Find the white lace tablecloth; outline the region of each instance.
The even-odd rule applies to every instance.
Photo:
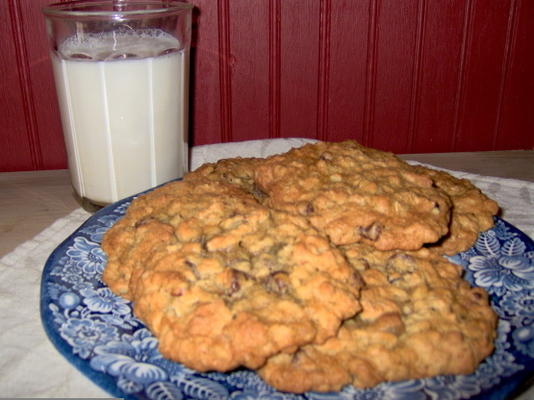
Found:
[[[22,244],[0,260],[0,316],[2,322],[0,332],[0,397],[47,397],[51,398],[94,397],[110,397],[107,393],[86,378],[63,358],[48,339],[41,324],[39,311],[41,274],[46,261],[51,252],[91,215],[81,208],[58,220],[32,239]],[[484,192],[499,203],[502,209],[502,217],[532,238],[534,237],[534,183],[525,181],[482,176],[461,172],[449,171],[455,176],[469,179]],[[203,163],[236,156],[248,157],[253,156],[262,157],[285,151],[311,141],[306,139],[276,139],[201,146],[192,149],[191,168],[194,169]],[[523,398],[534,394],[531,389]]]

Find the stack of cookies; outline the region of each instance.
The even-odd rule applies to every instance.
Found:
[[[102,246],[109,257],[103,280],[115,293],[133,301],[135,313],[158,338],[162,355],[198,371],[228,371],[240,367],[256,369],[261,377],[278,390],[293,392],[338,390],[348,383],[363,389],[384,382],[443,375],[471,373],[492,351],[497,319],[484,290],[471,287],[462,277],[462,269],[444,257],[470,248],[480,232],[490,228],[499,206],[467,181],[420,166],[410,166],[392,154],[366,148],[353,141],[334,143],[319,142],[267,158],[235,158],[204,165],[184,178],[134,199],[125,216],[105,234]]]

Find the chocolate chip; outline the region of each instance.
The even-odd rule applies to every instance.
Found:
[[[237,292],[241,289],[241,286],[238,279],[237,278],[233,278],[230,286],[229,293],[231,295]]]
[[[302,357],[302,352],[303,351],[299,350],[294,353],[293,354],[291,358],[291,363],[293,364],[297,364],[300,360]]]
[[[358,233],[363,237],[372,241],[376,241],[380,236],[381,232],[382,234],[383,227],[381,224],[376,221],[365,227],[360,226],[358,229]]]
[[[185,261],[186,266],[188,266],[197,280],[201,280],[201,276],[195,264],[192,262],[188,260],[185,260]]]
[[[269,196],[264,192],[255,184],[254,184],[251,189],[251,193],[256,199],[260,201]]]
[[[269,254],[275,256],[285,247],[286,247],[287,243],[283,242],[278,242],[269,248],[268,253]],[[275,265],[279,265],[276,261]]]
[[[202,235],[199,240],[202,250],[206,252],[208,251],[207,245],[207,241],[208,241],[205,235]]]
[[[226,292],[227,296],[231,296],[240,291],[242,287],[242,283],[250,279],[249,275],[241,271],[234,269],[230,269],[231,277],[231,279],[229,287]]]
[[[299,203],[298,208],[299,213],[304,216],[308,216],[314,213],[316,211],[312,202],[305,202],[307,203],[301,202],[303,203]]]
[[[264,286],[268,291],[276,293],[280,295],[285,294],[289,291],[290,284],[289,279],[287,272],[283,271],[275,271],[265,278],[262,282]]]
[[[351,275],[352,280],[354,287],[363,287],[365,284],[363,279],[359,272],[355,271],[353,271]]]

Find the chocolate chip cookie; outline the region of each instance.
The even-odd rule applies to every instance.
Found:
[[[353,141],[335,143],[321,142],[304,146],[280,155],[270,157],[256,166],[254,179],[257,187],[266,195],[263,203],[269,207],[305,217],[319,230],[325,233],[334,244],[341,245],[362,242],[369,244],[380,250],[402,249],[413,250],[420,248],[423,244],[436,242],[448,232],[450,212],[450,198],[435,187],[430,177],[404,162],[392,154],[367,148]]]
[[[300,346],[310,343],[321,343],[336,334],[342,321],[354,315],[360,310],[359,297],[361,282],[358,272],[351,267],[340,251],[302,217],[270,209],[261,204],[249,193],[236,186],[202,177],[171,183],[135,199],[122,219],[106,234],[102,245],[109,260],[102,279],[113,291],[133,301],[135,315],[144,321],[159,340],[161,353],[168,358],[200,371],[214,370],[225,371],[241,366],[258,369],[268,357],[280,353],[294,353]]]
[[[109,259],[102,279],[114,292],[133,301],[135,313],[158,338],[163,356],[199,371],[227,371],[242,366],[259,370],[260,375],[277,389],[293,392],[338,390],[349,383],[364,389],[382,382],[470,372],[493,350],[496,319],[484,290],[470,287],[462,277],[461,268],[442,257],[470,248],[480,231],[490,228],[498,206],[467,181],[428,168],[410,166],[392,154],[366,148],[353,141],[334,143],[317,143],[267,158],[235,158],[204,165],[186,176],[183,181],[171,183],[134,199],[125,216],[106,233],[102,246]]]
[[[253,191],[255,184],[254,177],[255,169],[265,159],[259,158],[247,158],[238,157],[234,158],[223,159],[213,163],[205,163],[195,170],[185,175],[184,180],[190,181],[203,178],[215,181],[225,182],[239,187],[246,191]]]
[[[322,391],[338,390],[349,383],[360,388],[372,387],[382,382],[421,378],[438,375],[471,373],[485,357],[492,352],[496,326],[496,316],[489,305],[487,293],[482,288],[472,288],[461,276],[462,268],[425,249],[415,252],[390,251],[382,252],[360,244],[343,247],[343,250],[353,266],[363,277],[365,286],[361,293],[362,312],[345,321],[336,337],[328,340],[324,344],[304,346],[293,354],[280,354],[273,357],[259,371],[260,375],[275,388],[289,392]]]
[[[478,237],[479,233],[491,228],[494,225],[493,216],[497,214],[499,210],[498,204],[484,194],[468,180],[457,178],[443,171],[435,170],[421,166],[417,166],[416,171],[429,176],[433,181],[436,187],[442,190],[450,197],[452,205],[451,221],[448,234],[434,244],[428,246],[439,254],[453,255],[459,252],[464,251],[471,247]]]

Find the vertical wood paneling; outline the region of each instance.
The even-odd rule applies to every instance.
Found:
[[[330,60],[329,70],[328,121],[328,140],[338,141],[350,138],[363,141],[363,134],[365,94],[368,38],[369,5],[368,1],[332,0],[331,7]]]
[[[533,50],[534,26],[532,19],[534,12],[534,2],[522,0],[513,0],[510,10],[510,27],[508,31],[504,65],[502,98],[500,102],[499,119],[496,128],[495,148],[500,149],[530,148],[534,150],[534,80],[532,76],[534,69],[534,54]]]
[[[63,145],[63,138],[58,106],[53,79],[53,73],[47,47],[41,45],[46,37],[44,20],[40,8],[49,2],[42,0],[24,0],[18,2],[19,6],[22,29],[22,34],[25,52],[26,66],[28,74],[26,78],[29,86],[29,103],[28,108],[32,116],[31,134],[30,138],[38,149],[37,154],[38,169],[48,168],[53,169],[62,167],[60,160],[66,159],[66,151]],[[32,29],[26,28],[32,25]]]
[[[369,145],[373,142],[374,130],[375,101],[376,91],[377,67],[378,35],[378,22],[380,7],[379,0],[370,0],[367,38],[366,75],[365,101],[364,106],[364,118],[362,130],[363,136],[363,145]]]
[[[463,0],[442,1],[438,0],[428,0],[426,12],[425,31],[423,35],[424,41],[422,45],[422,60],[420,96],[417,113],[417,121],[412,152],[431,152],[450,151],[452,144],[452,134],[454,127],[453,118],[455,109],[464,25],[466,8],[469,3]]]
[[[419,120],[419,116],[421,93],[421,78],[423,70],[423,51],[424,35],[426,31],[427,9],[427,0],[418,0],[417,9],[417,13],[415,21],[416,31],[414,39],[414,45],[413,58],[414,62],[411,75],[411,94],[409,104],[410,105],[408,119],[407,145],[408,145],[406,152],[408,152],[415,147],[416,130]]]
[[[534,148],[534,55],[532,51],[534,2],[525,0],[316,0],[192,0],[195,6],[193,47],[191,53],[191,144],[195,145],[251,139],[302,136],[336,141],[351,138],[371,146],[400,153]],[[0,170],[61,168],[67,166],[41,8],[53,0],[6,0],[0,3],[1,96],[0,101]]]
[[[281,0],[273,0],[269,2],[269,136],[271,138],[277,138],[281,137],[280,126],[280,114],[281,100],[280,96],[281,84]]]
[[[281,0],[281,45],[280,124],[280,129],[282,137],[316,137],[317,127],[318,76],[320,3],[319,1],[294,0],[290,2]]]
[[[374,126],[376,86],[376,79],[378,43],[378,22],[381,0],[370,0],[368,25],[367,32],[367,59],[365,75],[365,98],[364,109],[363,132],[363,144],[367,146],[373,142],[374,130]]]
[[[458,72],[454,102],[454,111],[451,116],[452,122],[452,130],[450,134],[451,140],[449,147],[451,151],[455,148],[458,134],[461,129],[459,125],[462,119],[460,113],[463,107],[465,96],[464,90],[465,86],[465,82],[469,65],[468,63],[470,59],[468,56],[471,46],[472,28],[474,0],[467,0],[466,2],[463,23],[462,35],[458,65]]]
[[[454,134],[454,150],[472,151],[477,150],[492,150],[494,145],[494,129],[497,119],[501,78],[505,49],[505,42],[510,5],[510,1],[488,2],[478,0],[473,2],[469,30],[465,50],[465,63],[461,97],[460,103],[455,115],[456,119]]]
[[[191,134],[191,144],[198,145],[223,142],[221,107],[220,63],[223,57],[219,50],[219,29],[214,29],[218,24],[218,8],[216,2],[209,0],[195,0],[193,32],[193,40],[191,53],[190,84],[191,89],[190,100],[191,111],[190,132],[199,132],[203,134]],[[228,125],[224,129],[229,130]]]
[[[330,55],[331,33],[331,0],[321,0],[320,4],[319,19],[319,40],[318,77],[317,113],[317,132],[316,137],[321,140],[328,140],[328,101],[330,78]]]
[[[26,117],[24,110],[24,100],[22,91],[19,67],[20,61],[20,48],[17,48],[16,34],[18,24],[17,15],[13,13],[13,3],[2,1],[0,5],[0,13],[1,17],[0,32],[1,37],[0,44],[0,72],[1,76],[0,83],[1,94],[0,99],[0,108],[1,112],[0,119],[0,158],[1,170],[24,170],[35,169],[34,158],[30,150],[30,144],[25,121]]]
[[[504,100],[507,90],[509,87],[512,64],[514,57],[517,34],[518,17],[517,13],[520,3],[519,1],[512,0],[509,13],[505,38],[505,44],[503,54],[503,59],[501,65],[501,72],[499,90],[497,113],[494,131],[493,143],[495,144],[501,134],[504,105]]]
[[[375,84],[373,130],[368,145],[400,153],[405,152],[409,149],[410,114],[413,83],[416,74],[413,73],[417,57],[414,57],[417,29],[417,24],[412,23],[418,20],[418,3],[411,0],[385,0],[381,2],[378,14],[376,40],[376,80]]]
[[[269,132],[269,3],[263,0],[231,0],[229,12],[230,40],[231,44],[230,57],[232,104],[232,139],[236,141],[249,139],[253,134],[256,139],[268,138]]]
[[[222,142],[233,141],[232,110],[232,88],[231,73],[232,59],[230,39],[230,6],[229,0],[217,0],[218,10],[218,19],[217,23],[218,31],[218,48],[219,70],[220,98],[220,114],[221,136]]]
[[[13,0],[7,2],[8,8],[7,13],[11,23],[11,38],[15,47],[14,54],[18,76],[21,97],[23,108],[23,117],[19,123],[23,121],[27,138],[28,146],[31,159],[31,165],[32,169],[42,169],[43,163],[42,159],[38,133],[32,86],[31,84],[28,52],[26,39],[23,28],[24,24],[22,17],[21,3]]]

